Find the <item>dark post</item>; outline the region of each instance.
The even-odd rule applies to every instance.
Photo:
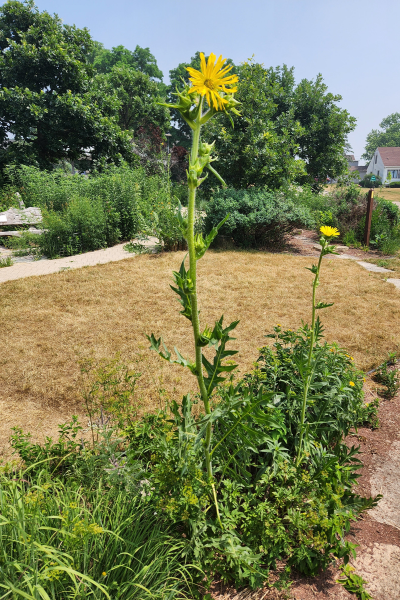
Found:
[[[367,206],[367,207],[364,236],[364,244],[365,246],[369,246],[370,237],[371,223],[373,207],[373,202],[374,194],[373,189],[370,189],[368,193]]]

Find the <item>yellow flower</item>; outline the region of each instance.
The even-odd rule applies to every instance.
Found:
[[[236,75],[225,76],[233,67],[228,65],[223,68],[222,67],[226,60],[222,58],[222,54],[216,62],[216,55],[211,53],[206,64],[204,53],[200,53],[201,65],[201,72],[191,67],[187,67],[192,85],[189,93],[196,92],[202,96],[206,96],[209,106],[213,105],[216,110],[223,110],[227,100],[220,95],[220,92],[229,93],[231,94],[237,91],[236,87],[227,88],[227,86],[231,86],[239,81]]]
[[[102,572],[102,576],[104,577],[108,574],[106,572]]]
[[[336,227],[325,226],[321,226],[323,227],[320,227],[320,231],[324,236],[329,237],[336,237],[340,235],[340,233]]]
[[[350,380],[349,385],[353,387],[355,386],[355,383],[352,381],[351,382]]]

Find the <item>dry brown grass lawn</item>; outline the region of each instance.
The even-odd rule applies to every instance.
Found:
[[[378,196],[388,200],[395,201],[400,201],[400,188],[383,188],[375,191],[375,196]]]
[[[400,188],[388,188],[384,187],[380,189],[376,188],[374,193],[375,197],[379,196],[385,199],[393,201],[400,201]],[[325,186],[325,190],[329,191],[333,191],[337,184],[332,184]],[[366,194],[369,192],[368,188],[363,188],[359,191]]]
[[[138,392],[144,410],[152,409],[160,404],[160,387],[168,395],[178,395],[195,388],[194,378],[182,368],[168,365],[149,350],[145,333],[162,334],[171,349],[175,344],[184,355],[191,353],[191,333],[188,321],[180,315],[176,297],[169,287],[172,270],[179,267],[183,252],[156,256],[142,256],[108,264],[45,276],[12,281],[1,285],[2,343],[1,347],[0,448],[8,437],[11,426],[20,425],[35,432],[35,437],[54,432],[57,424],[78,410],[80,385],[77,352],[87,356],[92,350],[97,357],[113,357],[118,350],[123,360],[131,363],[143,373]],[[202,324],[210,324],[223,313],[227,321],[241,319],[233,346],[240,350],[238,361],[242,373],[250,369],[257,356],[257,349],[266,342],[264,336],[279,322],[283,327],[294,329],[310,318],[311,273],[304,269],[313,259],[281,254],[237,252],[209,252],[199,263],[199,284]],[[367,369],[381,361],[388,351],[397,350],[400,340],[400,292],[377,275],[370,274],[352,261],[325,258],[318,298],[336,303],[322,314],[327,340],[340,342],[349,351],[360,368]]]

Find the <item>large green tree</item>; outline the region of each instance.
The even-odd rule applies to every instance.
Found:
[[[149,76],[150,78],[161,81],[163,77],[163,73],[158,67],[157,62],[153,54],[151,53],[149,48],[141,48],[138,44],[133,52],[122,45],[114,47],[110,50],[104,48],[103,43],[95,42],[92,50],[89,56],[89,61],[98,73],[109,73],[114,66],[127,66],[137,71],[139,71]]]
[[[22,1],[10,0],[0,8],[0,167],[11,162],[37,165],[41,168],[50,169],[61,159],[77,160],[85,149],[90,148],[94,160],[105,162],[118,162],[123,159],[130,161],[135,160],[128,134],[122,131],[113,115],[118,107],[115,97],[102,98],[101,103],[94,102],[91,92],[93,69],[86,60],[92,49],[92,42],[88,29],[79,29],[74,26],[64,25],[58,17],[47,12],[40,12],[31,0]]]
[[[345,152],[348,145],[347,136],[355,128],[356,119],[349,114],[347,110],[341,108],[336,104],[341,101],[343,97],[328,92],[320,73],[314,81],[303,79],[293,91],[292,98],[295,119],[299,122],[303,130],[297,138],[298,150],[298,156],[304,160],[307,175],[300,178],[300,182],[310,183],[316,188],[320,188],[325,183],[326,177],[336,178],[344,173],[347,169],[347,162],[345,158]]]
[[[293,68],[284,67],[268,68],[251,60],[240,67],[238,90],[235,98],[241,102],[241,116],[232,115],[233,129],[227,116],[222,117],[223,128],[220,132],[211,130],[216,125],[210,124],[210,138],[216,139],[216,151],[220,154],[219,171],[228,184],[238,188],[252,185],[278,188],[289,182],[310,183],[316,190],[321,187],[327,176],[336,177],[343,173],[347,167],[344,155],[348,133],[355,127],[355,119],[337,105],[341,96],[329,94],[320,74],[315,81],[302,80],[296,87]]]
[[[240,79],[235,97],[241,104],[239,108],[241,116],[232,115],[233,127],[227,114],[219,120],[218,131],[212,121],[206,129],[210,140],[215,139],[216,152],[219,158],[216,168],[228,185],[239,188],[251,185],[276,188],[305,175],[305,162],[296,158],[299,149],[297,140],[303,133],[303,129],[296,119],[292,99],[294,80],[292,70],[285,68],[267,69],[262,65],[249,60],[240,69]]]
[[[94,78],[92,93],[100,103],[102,97],[115,97],[114,105],[118,106],[117,115],[118,123],[122,130],[130,130],[134,135],[140,127],[152,126],[158,128],[163,132],[167,131],[170,127],[169,110],[158,103],[160,99],[158,86],[148,75],[122,64],[113,66],[110,71],[105,74],[100,74]]]
[[[373,129],[367,136],[365,148],[365,153],[361,156],[369,162],[372,158],[377,147],[400,147],[400,113],[394,113],[383,119],[379,126],[382,129]]]

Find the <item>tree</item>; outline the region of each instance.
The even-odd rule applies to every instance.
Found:
[[[159,92],[157,84],[151,80],[149,76],[126,65],[114,65],[108,73],[98,75],[93,82],[92,92],[98,103],[105,96],[116,96],[114,106],[118,105],[117,118],[119,126],[124,130],[129,130],[134,134],[141,127],[152,126],[160,128],[163,133],[170,128],[169,112],[167,108],[159,105]]]
[[[10,0],[1,7],[0,14],[0,167],[12,162],[35,165],[49,170],[59,161],[63,159],[74,161],[80,157],[84,149],[91,148],[93,160],[105,162],[133,161],[134,156],[128,134],[123,132],[113,117],[115,110],[115,97],[104,98],[101,104],[94,102],[90,91],[93,69],[85,60],[94,47],[88,29],[78,29],[74,26],[63,25],[57,15],[52,16],[44,10],[41,14],[32,0],[24,1]]]
[[[121,45],[114,47],[110,50],[104,48],[103,43],[95,42],[93,49],[88,58],[90,62],[98,73],[109,73],[114,66],[127,66],[137,71],[139,71],[147,75],[152,79],[161,81],[163,77],[163,73],[158,67],[155,57],[151,53],[149,48],[141,48],[138,44],[133,52]]]
[[[240,68],[240,77],[236,99],[241,102],[240,110],[241,116],[232,115],[233,127],[228,116],[224,114],[219,120],[218,132],[213,123],[206,128],[209,139],[215,139],[216,153],[219,157],[216,168],[228,185],[238,188],[253,186],[266,186],[272,189],[281,187],[285,182],[293,181],[305,173],[304,161],[295,159],[298,149],[297,140],[303,131],[294,114],[291,98],[294,81],[292,70],[285,68],[267,68],[250,60]]]
[[[300,183],[308,183],[318,190],[326,183],[326,177],[337,178],[347,170],[347,162],[345,156],[345,151],[348,146],[347,136],[355,127],[356,119],[349,114],[347,110],[342,109],[337,106],[337,102],[341,101],[342,96],[329,93],[320,73],[314,81],[303,79],[293,93],[294,115],[304,130],[297,139],[298,147],[298,156],[305,161],[306,176],[300,178]]]
[[[373,129],[367,136],[366,140],[365,151],[362,157],[367,161],[371,160],[377,147],[400,147],[400,113],[393,113],[381,121],[379,126],[382,130]]]
[[[268,68],[249,60],[239,70],[240,77],[236,97],[241,103],[241,117],[232,116],[234,128],[231,127],[227,116],[222,119],[223,127],[220,133],[213,131],[213,136],[217,137],[216,149],[223,157],[217,168],[228,184],[238,188],[250,185],[265,186],[275,189],[289,182],[308,183],[318,190],[325,182],[327,176],[337,177],[348,168],[344,156],[344,149],[347,143],[347,134],[355,127],[355,119],[345,110],[339,108],[336,104],[342,97],[329,94],[320,74],[315,81],[302,80],[296,88],[293,68],[284,67]]]

